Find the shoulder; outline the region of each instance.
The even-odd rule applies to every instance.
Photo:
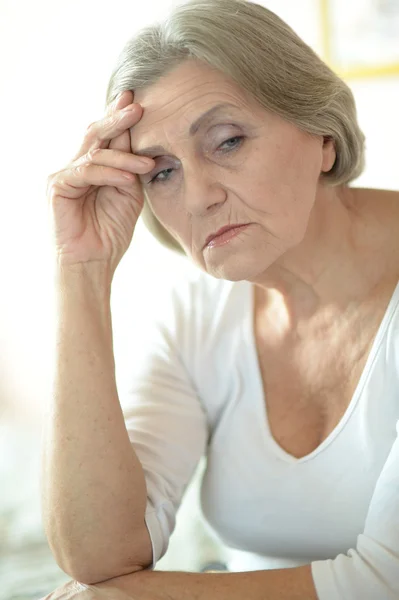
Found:
[[[389,272],[388,276],[396,273],[399,280],[399,191],[378,189],[352,188],[353,208],[362,224],[362,234],[363,246],[368,252],[372,249],[372,255],[375,260],[381,259],[385,271]]]
[[[141,352],[143,356],[160,352],[166,357],[173,354],[179,359],[199,386],[204,384],[205,372],[207,380],[213,381],[211,373],[219,372],[228,359],[229,355],[241,340],[251,311],[252,285],[246,281],[233,282],[214,278],[199,270],[172,282],[162,290],[162,297],[157,299],[157,307],[152,316],[151,322],[142,337]]]
[[[381,189],[359,188],[352,188],[353,196],[353,205],[357,213],[365,218],[369,218],[376,226],[380,223],[388,234],[391,231],[397,233],[399,230],[399,191]]]

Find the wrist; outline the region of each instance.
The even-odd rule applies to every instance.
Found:
[[[113,276],[113,272],[109,263],[98,261],[93,261],[88,263],[78,263],[70,265],[57,264],[55,271],[55,281],[57,288],[64,291],[85,289],[101,296],[110,296]]]
[[[105,263],[92,263],[57,266],[55,274],[55,295],[57,319],[59,326],[64,327],[73,323],[74,328],[79,327],[87,331],[94,324],[98,334],[102,330],[106,333],[107,339],[111,334],[112,329],[111,308],[111,293],[112,273],[109,265]]]

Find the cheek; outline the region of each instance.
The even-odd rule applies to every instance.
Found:
[[[156,197],[155,195],[149,194],[147,192],[147,200],[150,207],[153,213],[157,219],[165,228],[169,228],[171,217],[171,212],[169,204],[161,199]],[[173,222],[173,216],[172,219]]]
[[[186,240],[188,228],[187,215],[180,209],[176,203],[168,200],[162,200],[161,198],[155,199],[148,195],[147,197],[148,203],[154,215],[161,225],[175,238],[180,242]]]
[[[273,198],[277,204],[281,206],[281,202],[296,203],[299,199],[301,204],[313,203],[321,171],[321,154],[316,141],[308,138],[304,141],[301,135],[292,135],[287,137],[282,141],[277,143],[261,154],[264,158],[253,176],[253,180],[259,182],[259,189],[263,191],[263,196],[273,204]]]
[[[252,174],[252,181],[257,183],[251,195],[254,207],[259,219],[271,233],[281,240],[285,240],[290,245],[295,245],[302,240],[306,232],[310,214],[315,202],[321,168],[315,143],[305,144],[295,136],[288,142],[275,144],[273,150],[263,154],[264,160]]]
[[[320,150],[318,142],[301,132],[296,132],[286,137],[276,146],[274,154],[275,159],[274,172],[288,182],[306,184],[311,182],[316,183],[321,172],[321,166],[322,154]]]
[[[319,181],[322,170],[323,154],[321,140],[303,132],[295,130],[291,140],[286,150],[286,169],[291,175],[293,180],[302,187],[309,188],[316,188]]]

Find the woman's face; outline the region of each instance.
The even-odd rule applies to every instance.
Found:
[[[134,100],[144,108],[142,119],[131,130],[132,151],[137,154],[147,154],[155,159],[156,165],[152,171],[140,177],[155,216],[198,266],[213,276],[233,281],[244,280],[255,281],[281,257],[303,240],[320,185],[320,172],[330,170],[336,157],[331,143],[324,143],[322,136],[311,136],[274,114],[266,111],[225,76],[198,61],[190,60],[182,64],[165,77],[146,89],[137,91]],[[207,238],[222,228],[235,224],[247,224],[235,236],[219,245],[206,245]],[[193,123],[205,113],[220,104],[228,105],[215,110],[190,132]],[[163,146],[148,152],[143,149],[151,146]]]

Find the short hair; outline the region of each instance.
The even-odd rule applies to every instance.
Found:
[[[190,0],[173,8],[166,18],[142,29],[128,41],[119,56],[109,81],[106,97],[107,107],[121,91],[148,88],[187,59],[197,59],[226,75],[267,110],[273,112],[308,133],[327,137],[335,141],[336,159],[331,170],[321,176],[330,185],[347,184],[359,176],[364,168],[365,137],[358,124],[356,106],[352,91],[288,25],[274,13],[261,5],[245,0]],[[148,229],[163,245],[180,252],[184,252],[178,243],[157,220],[150,208],[146,195],[141,218]]]

